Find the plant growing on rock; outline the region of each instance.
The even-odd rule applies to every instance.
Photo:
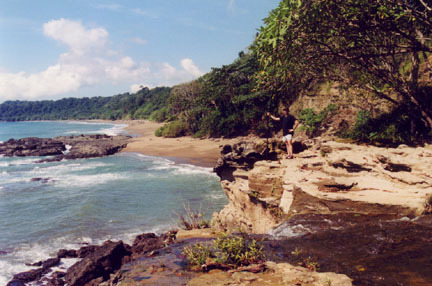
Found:
[[[263,247],[255,240],[237,236],[230,236],[226,234],[222,234],[216,239],[209,244],[199,243],[184,248],[182,252],[185,256],[192,269],[198,269],[207,270],[211,267],[214,268],[231,269],[256,263],[264,262],[265,258]]]
[[[186,258],[187,259],[190,266],[194,267],[198,267],[200,268],[201,266],[206,264],[207,260],[214,257],[214,253],[210,245],[202,243],[197,243],[193,245],[185,247],[182,252],[182,253]]]
[[[239,266],[247,265],[259,262],[264,259],[263,247],[258,244],[256,240],[251,240],[249,241],[243,237],[231,237],[225,234],[221,234],[216,240],[212,241],[214,246],[217,250],[217,262],[224,264],[234,265]]]
[[[204,214],[199,210],[192,210],[190,206],[184,206],[185,212],[185,214],[177,214],[177,215],[179,219],[179,226],[181,229],[188,230],[199,229],[210,228],[210,221],[204,218]]]
[[[308,269],[311,271],[317,271],[320,267],[318,263],[318,262],[313,261],[311,257],[306,257],[308,258],[304,258],[299,264],[299,265]]]

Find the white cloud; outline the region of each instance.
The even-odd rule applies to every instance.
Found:
[[[136,9],[132,9],[132,13],[133,12],[138,15],[144,16],[153,19],[157,19],[160,17],[157,14],[151,11],[145,10],[138,8],[134,8]]]
[[[101,9],[113,11],[119,11],[122,7],[121,5],[112,3],[113,4],[97,4],[92,7],[94,7],[98,9]]]
[[[203,74],[190,58],[181,59],[178,68],[168,63],[152,64],[145,62],[137,62],[132,58],[109,48],[109,33],[102,27],[86,28],[81,22],[64,19],[50,21],[43,25],[44,35],[66,45],[69,49],[60,55],[56,63],[37,73],[29,73],[23,72],[13,73],[0,69],[0,101],[20,99],[45,99],[72,92],[78,92],[81,87],[92,86],[109,82],[115,84],[129,84],[132,90],[137,90],[140,85],[152,87],[163,85],[168,86],[191,80]]]
[[[131,93],[135,93],[139,91],[140,90],[145,87],[150,88],[148,89],[154,88],[154,86],[149,84],[132,84],[130,87],[130,91]]]
[[[181,60],[181,65],[185,71],[194,76],[197,77],[201,76],[203,74],[199,69],[194,63],[192,59],[188,58],[186,58]]]
[[[134,37],[136,38],[132,38],[131,41],[137,44],[142,45],[146,45],[148,43],[147,40],[143,39],[139,37]]]
[[[108,36],[108,32],[103,28],[99,28],[87,29],[83,26],[81,22],[77,21],[73,21],[66,19],[62,18],[58,20],[53,20],[48,22],[43,25],[43,32],[46,36],[65,44],[74,52],[80,54],[87,52],[91,49],[100,48],[105,46]]]

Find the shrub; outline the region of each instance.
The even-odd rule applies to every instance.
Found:
[[[339,137],[348,138],[369,143],[377,143],[389,145],[406,144],[412,144],[415,137],[421,137],[411,133],[411,125],[416,119],[409,116],[405,110],[401,109],[397,109],[391,112],[383,114],[376,118],[371,117],[370,112],[361,109],[357,114],[356,122],[352,129],[341,133]],[[415,132],[420,134],[423,131],[416,129]]]
[[[162,133],[163,133],[164,126],[163,126],[159,128],[155,131],[155,136],[158,137],[162,137]]]
[[[167,120],[170,115],[170,111],[168,107],[164,107],[164,108],[154,111],[151,113],[149,119],[153,121],[159,122],[163,122]]]
[[[217,261],[223,264],[234,265],[238,266],[247,265],[259,262],[264,259],[263,247],[258,244],[255,240],[248,241],[248,240],[242,237],[230,237],[224,233],[212,242],[214,246],[218,251],[217,256]]]
[[[209,244],[205,245],[206,244],[198,243],[184,248],[182,252],[185,256],[190,266],[206,269],[207,265],[219,266],[225,268],[234,268],[264,261],[265,257],[262,246],[255,240],[251,240],[243,237],[235,236],[229,236],[226,234],[221,234],[218,238],[214,240]]]
[[[179,220],[179,225],[181,229],[187,230],[198,229],[209,228],[210,224],[209,220],[205,219],[203,214],[200,210],[196,211],[191,209],[189,205],[184,207],[185,211],[185,214],[178,214]]]
[[[169,138],[181,137],[182,136],[188,135],[188,127],[186,122],[182,120],[174,120],[176,121],[169,122],[157,130],[156,129],[155,135],[159,137],[161,136]]]
[[[302,123],[301,130],[305,130],[309,136],[313,136],[316,135],[316,132],[323,122],[328,116],[333,115],[338,108],[335,104],[329,104],[327,107],[322,110],[317,114],[315,113],[313,109],[309,108],[302,110],[299,116],[299,121]]]
[[[185,247],[182,252],[188,261],[189,265],[193,267],[200,267],[203,265],[205,265],[208,259],[214,257],[213,252],[211,246],[203,243],[197,243],[193,245]]]

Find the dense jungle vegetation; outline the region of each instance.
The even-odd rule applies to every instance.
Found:
[[[276,112],[281,104],[290,104],[299,96],[324,82],[337,82],[342,88],[360,90],[366,95],[383,99],[392,106],[392,111],[374,118],[365,110],[359,112],[356,124],[349,130],[345,130],[341,136],[364,141],[386,141],[410,143],[421,141],[431,135],[432,123],[432,68],[431,64],[432,30],[432,5],[426,0],[282,0],[265,20],[249,50],[239,53],[239,57],[231,64],[216,68],[196,80],[169,88],[142,89],[134,94],[127,93],[110,97],[81,98],[69,98],[56,101],[7,101],[0,105],[0,120],[109,119],[148,119],[168,123],[157,131],[157,135],[169,137],[188,135],[199,137],[235,136],[252,132],[263,136],[267,131],[267,120],[263,120],[266,111]],[[318,111],[307,110],[301,116],[305,122],[312,122],[314,129],[324,115]]]

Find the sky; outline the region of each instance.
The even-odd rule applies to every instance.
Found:
[[[277,7],[280,0],[112,0],[1,0],[0,11],[0,103],[7,100],[28,100],[57,99],[65,97],[80,97],[107,96],[128,92],[135,92],[141,87],[170,86],[195,79],[216,67],[231,63],[238,55],[239,51],[245,51],[253,41],[258,28],[262,25],[262,21],[272,9]]]

